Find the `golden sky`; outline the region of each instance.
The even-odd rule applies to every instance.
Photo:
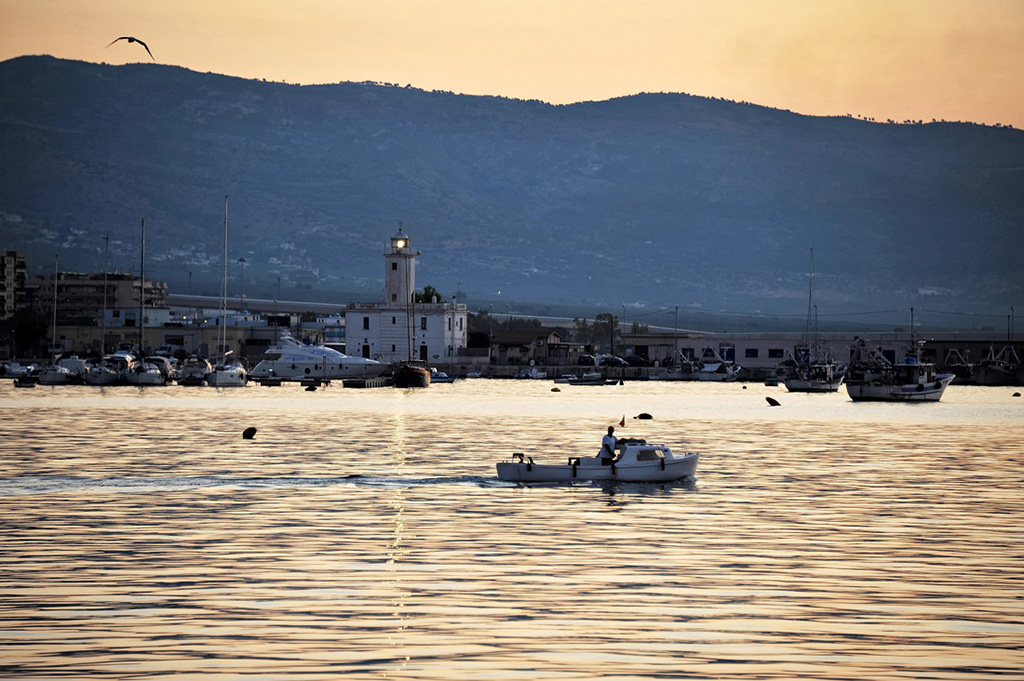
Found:
[[[813,115],[853,114],[883,120],[959,120],[1024,127],[1024,0],[201,0],[0,0],[0,60],[35,54],[114,64],[150,60],[142,47],[122,41],[106,47],[116,36],[131,35],[146,41],[157,61],[198,71],[297,83],[322,83],[369,80],[470,94],[498,95],[560,103],[603,99],[642,92],[681,92],[746,101]]]

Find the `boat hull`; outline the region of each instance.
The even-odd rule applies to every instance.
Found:
[[[69,385],[75,383],[74,377],[70,372],[58,370],[45,370],[39,374],[38,380],[38,384],[46,386]]]
[[[206,375],[206,380],[209,386],[218,388],[235,387],[245,387],[247,383],[248,379],[247,373],[240,367],[229,367],[225,368],[216,368]]]
[[[936,402],[940,400],[946,388],[953,379],[954,375],[939,375],[935,381],[926,385],[922,383],[910,384],[895,384],[871,382],[846,382],[847,393],[853,401],[889,401],[912,402]]]
[[[797,378],[784,379],[784,383],[787,391],[792,392],[819,393],[824,393],[837,392],[843,381],[841,377],[833,380],[816,380]]]
[[[84,384],[94,386],[110,386],[121,382],[122,378],[121,372],[110,370],[99,370],[93,369],[83,377]]]
[[[537,482],[608,481],[631,482],[671,482],[694,476],[700,453],[690,452],[672,461],[659,461],[609,466],[593,465],[558,465],[515,462],[500,462],[496,464],[498,478],[503,481],[516,482]]]
[[[141,372],[129,371],[125,376],[125,382],[130,385],[143,386],[162,386],[166,385],[166,379],[160,371],[146,372]]]
[[[422,367],[407,365],[402,365],[395,369],[393,376],[393,386],[397,388],[422,388],[429,387],[431,380],[431,375],[429,370]]]

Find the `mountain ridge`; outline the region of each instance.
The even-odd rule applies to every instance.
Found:
[[[103,234],[117,244],[111,267],[138,267],[138,221],[147,220],[147,271],[178,290],[219,291],[224,195],[230,195],[230,274],[252,296],[276,298],[277,284],[316,296],[374,300],[381,294],[383,248],[401,222],[421,252],[418,280],[450,295],[459,289],[473,302],[509,300],[616,308],[629,305],[801,313],[806,309],[809,250],[815,248],[817,301],[824,310],[849,311],[918,304],[997,315],[1021,298],[1024,282],[1017,272],[1024,252],[1024,132],[966,123],[886,124],[845,117],[813,117],[751,104],[670,93],[652,93],[566,105],[366,83],[295,85],[249,80],[155,64],[113,66],[26,56],[0,65],[0,217],[4,248],[25,250],[45,268],[58,248],[69,270],[101,267]]]

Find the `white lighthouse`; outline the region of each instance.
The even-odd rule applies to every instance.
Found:
[[[417,253],[411,250],[410,241],[400,225],[398,232],[390,240],[389,248],[385,255],[385,303],[394,306],[404,306],[413,302],[413,295],[415,291],[415,269]]]
[[[466,304],[458,303],[454,295],[450,301],[437,300],[416,302],[416,260],[420,252],[412,249],[409,235],[401,228],[390,238],[385,255],[384,299],[378,303],[349,303],[346,307],[346,344],[349,352],[385,362],[403,362],[414,358],[435,365],[454,364],[465,351],[468,333]]]

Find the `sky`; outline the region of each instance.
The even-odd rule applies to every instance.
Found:
[[[141,46],[123,41],[107,46],[115,37],[135,36],[147,43],[157,62],[197,71],[301,84],[372,81],[479,95],[494,95],[559,103],[606,99],[643,92],[677,92],[749,102],[811,115],[853,115],[881,120],[952,120],[1024,127],[1024,0],[202,0],[0,0],[0,60],[43,53],[60,58],[117,64],[151,60]]]

